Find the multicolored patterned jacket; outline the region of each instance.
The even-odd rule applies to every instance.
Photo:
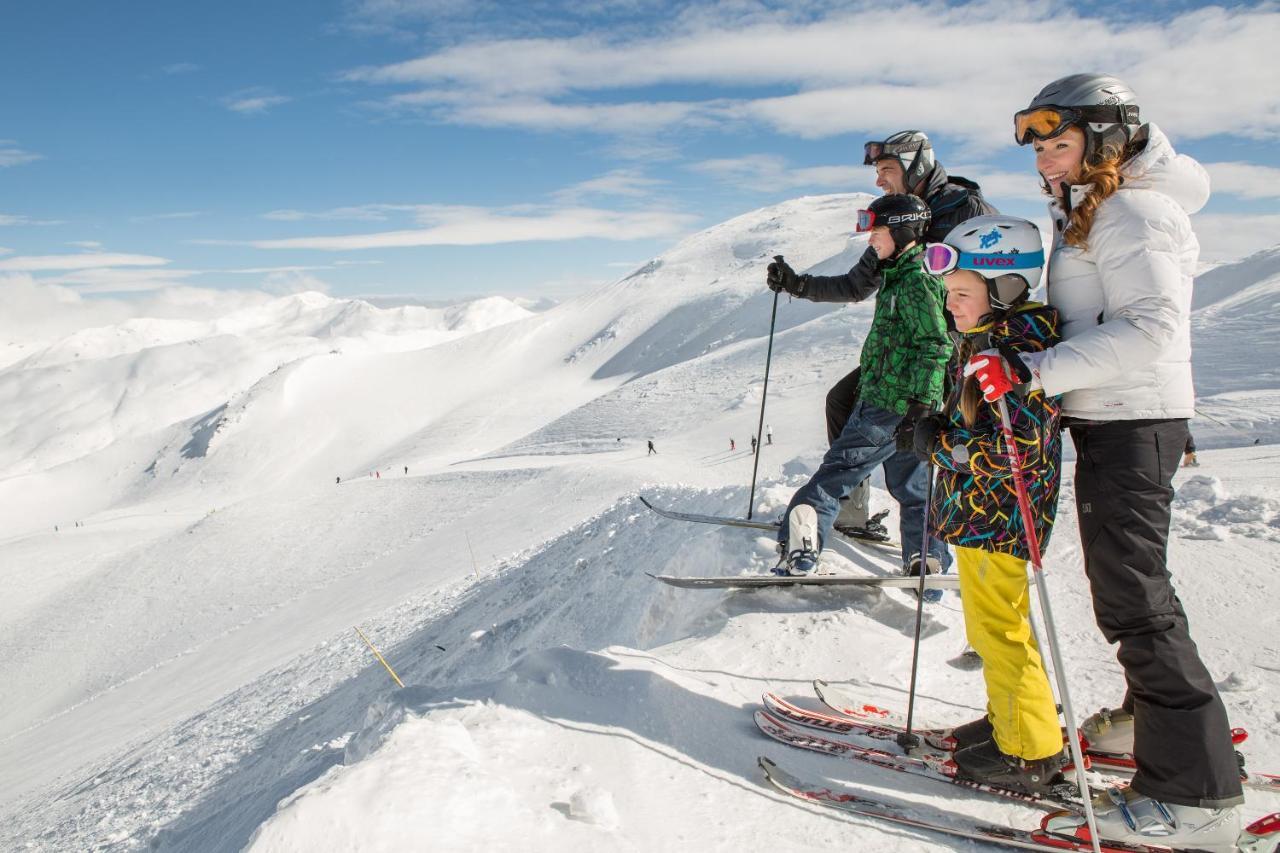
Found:
[[[940,278],[926,273],[919,262],[924,248],[916,245],[882,267],[882,284],[877,294],[873,321],[862,347],[860,398],[866,403],[904,416],[913,400],[934,406],[941,405],[947,363],[953,348],[947,332],[944,310],[946,292]]]
[[[974,425],[967,428],[957,407],[948,406],[948,427],[939,433],[932,460],[937,469],[931,512],[931,534],[950,544],[1029,558],[1006,444],[996,407],[981,400]],[[1015,390],[1006,400],[1042,553],[1047,546],[1056,513],[1061,466],[1060,397],[1047,397],[1038,389],[1026,395]],[[1002,345],[1015,351],[1041,351],[1060,341],[1058,312],[1053,307],[1028,302],[1010,315],[964,334],[962,343],[948,367],[951,388],[959,389],[965,360],[972,354]]]

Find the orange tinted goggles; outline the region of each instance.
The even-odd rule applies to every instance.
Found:
[[[1019,145],[1027,145],[1032,139],[1045,140],[1057,137],[1070,127],[1090,122],[1139,124],[1139,109],[1137,105],[1115,105],[1109,106],[1067,107],[1047,106],[1027,109],[1014,114],[1015,140]]]

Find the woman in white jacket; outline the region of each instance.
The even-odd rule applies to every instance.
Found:
[[[1056,228],[1048,276],[1047,299],[1061,314],[1064,342],[1048,351],[1020,356],[1010,364],[994,352],[975,356],[969,367],[992,400],[1019,381],[1063,397],[1063,425],[1069,427],[1076,449],[1075,491],[1081,538],[1097,622],[1109,642],[1118,643],[1128,689],[1121,708],[1094,715],[1082,729],[1097,749],[1133,753],[1138,769],[1126,794],[1118,791],[1098,814],[1099,836],[1109,841],[1235,851],[1243,796],[1225,708],[1189,634],[1185,613],[1172,587],[1165,562],[1173,478],[1188,437],[1187,420],[1194,411],[1189,325],[1192,284],[1199,248],[1188,218],[1208,200],[1209,180],[1202,166],[1176,152],[1155,124],[1141,122],[1135,94],[1116,77],[1079,73],[1050,84],[1014,119],[1017,142],[1033,145]],[[1083,837],[1082,817],[1054,817],[1048,830]]]

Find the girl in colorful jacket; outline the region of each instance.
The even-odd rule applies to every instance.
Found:
[[[955,762],[961,776],[1032,794],[1045,794],[1062,778],[1063,740],[1053,695],[1030,625],[1026,535],[1011,474],[1010,454],[995,407],[985,401],[976,379],[962,373],[970,355],[993,348],[1008,353],[1043,351],[1059,341],[1057,310],[1028,300],[1030,289],[1038,285],[1044,264],[1043,243],[1035,224],[1011,216],[980,216],[958,225],[943,243],[925,247],[925,270],[944,276],[948,308],[954,320],[957,350],[948,367],[951,390],[944,410],[917,423],[913,442],[918,456],[938,471],[930,513],[931,535],[954,546],[968,641],[983,659],[989,710],[983,718],[955,728]],[[1008,405],[1018,454],[1035,514],[1036,533],[1043,548],[1051,533],[1058,498],[1060,458],[1059,400],[1039,390],[1009,396]]]

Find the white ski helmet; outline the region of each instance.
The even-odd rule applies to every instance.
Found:
[[[997,312],[1005,313],[1028,299],[1031,290],[1038,286],[1045,266],[1044,244],[1037,226],[1028,220],[1006,215],[984,215],[969,219],[954,228],[942,244],[928,244],[923,261],[926,270],[933,274],[942,274],[958,269],[967,269],[978,273],[986,281],[990,303]]]

